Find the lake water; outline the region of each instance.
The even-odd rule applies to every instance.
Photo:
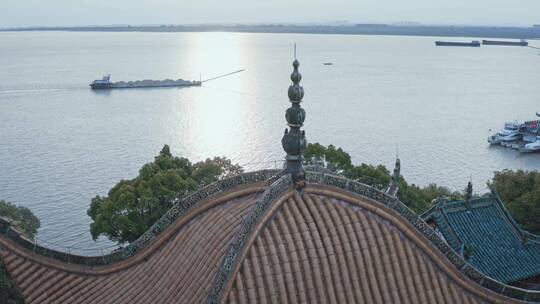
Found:
[[[383,164],[392,169],[398,144],[403,174],[408,181],[423,185],[433,182],[463,190],[471,175],[477,191],[482,192],[493,171],[505,169],[540,169],[540,154],[523,155],[508,149],[487,146],[486,137],[506,121],[535,119],[534,112],[540,110],[540,56],[531,48],[507,47],[456,48],[434,46],[435,37],[353,36],[335,35],[204,33],[118,33],[24,32],[0,34],[0,198],[29,207],[42,221],[38,236],[39,242],[92,254],[88,249],[112,245],[104,238],[95,243],[87,230],[91,219],[85,214],[92,197],[105,194],[118,180],[133,178],[143,164],[153,160],[164,144],[169,144],[174,154],[196,161],[213,156],[226,156],[250,169],[273,167],[284,155],[280,142],[285,126],[284,112],[289,105],[286,94],[292,69],[293,43],[297,42],[305,95],[303,106],[307,112],[305,127],[308,141],[339,146],[350,153],[355,163]],[[87,85],[90,81],[110,72],[114,81],[170,78],[203,79],[243,68],[245,72],[192,88],[137,89],[92,92]],[[334,62],[326,67],[322,62]]]

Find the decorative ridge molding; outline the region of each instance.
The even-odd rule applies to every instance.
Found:
[[[273,202],[287,190],[292,186],[292,179],[291,174],[286,174],[281,176],[278,180],[274,181],[270,187],[263,193],[244,220],[233,241],[230,245],[225,256],[223,258],[215,276],[208,298],[208,303],[216,304],[221,302],[227,285],[239,260],[241,253],[246,245],[246,242],[255,231],[256,226],[264,216]]]
[[[524,230],[517,224],[504,204],[498,193],[495,189],[491,188],[491,192],[494,197],[495,197],[496,201],[496,202],[511,222],[514,227],[520,231],[521,231],[522,235],[528,239],[530,241],[534,241],[540,243],[540,235],[537,235]]]
[[[495,204],[498,208],[498,211],[500,215],[504,218],[513,229],[513,231],[516,235],[518,237],[522,239],[523,240],[525,236],[525,232],[521,228],[515,221],[509,212],[504,205],[504,204],[498,194],[494,191],[493,190],[493,195],[495,200]]]
[[[444,241],[439,238],[434,232],[429,225],[397,198],[394,198],[379,190],[367,185],[348,179],[344,177],[320,172],[306,172],[306,181],[309,183],[317,183],[342,189],[378,202],[397,213],[408,221],[419,233],[433,244],[448,260],[458,271],[477,284],[498,294],[517,300],[529,302],[540,302],[540,291],[527,290],[504,284],[491,278],[480,272],[466,261],[458,254]]]
[[[443,228],[448,230],[452,237],[459,247],[460,248],[464,248],[465,244],[463,240],[458,236],[454,229],[450,226],[448,214],[444,208],[440,208],[437,212],[440,218],[442,218],[442,223],[438,221],[437,220],[437,225],[445,226]],[[462,256],[462,252],[458,252],[459,255]],[[426,218],[420,217],[424,220],[426,220]]]
[[[486,205],[490,205],[495,203],[496,198],[489,194],[487,196],[472,198],[469,202],[463,201],[456,201],[446,202],[441,204],[441,208],[448,212],[452,212],[455,210],[461,210],[461,208],[467,208],[472,209],[476,208],[485,207]]]
[[[82,256],[59,251],[39,245],[24,236],[19,232],[13,228],[9,222],[0,220],[0,235],[9,239],[26,249],[36,254],[71,264],[94,266],[109,265],[126,259],[135,255],[157,238],[160,233],[165,230],[173,223],[199,202],[217,194],[225,192],[242,185],[266,181],[274,181],[281,171],[279,170],[261,170],[242,174],[212,183],[182,197],[178,196],[174,199],[172,207],[142,235],[132,243],[127,246],[106,255],[94,256]]]

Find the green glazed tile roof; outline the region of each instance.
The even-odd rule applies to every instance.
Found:
[[[425,219],[433,219],[447,242],[454,250],[462,255],[464,246],[470,248],[469,263],[483,273],[503,283],[510,283],[540,274],[540,242],[538,237],[533,241],[529,235],[528,241],[524,242],[526,232],[522,232],[496,196],[490,196],[472,200],[467,204],[463,202],[440,203],[421,216]]]

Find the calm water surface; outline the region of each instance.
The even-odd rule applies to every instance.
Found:
[[[391,168],[398,143],[403,175],[410,181],[424,185],[432,182],[462,190],[471,176],[478,191],[485,191],[484,185],[494,171],[504,169],[540,169],[540,154],[525,155],[503,148],[490,148],[485,141],[491,130],[499,129],[505,121],[533,119],[535,111],[540,111],[540,57],[534,49],[514,47],[436,48],[431,37],[354,36],[285,34],[187,33],[101,33],[30,32],[26,33],[0,33],[0,198],[30,207],[43,222],[38,235],[39,241],[62,245],[73,250],[98,248],[112,245],[106,239],[93,242],[87,228],[91,219],[85,214],[92,197],[105,194],[118,180],[133,178],[144,163],[151,161],[164,144],[169,144],[173,152],[195,161],[218,155],[226,156],[250,169],[272,167],[284,155],[280,142],[285,126],[284,112],[288,105],[286,91],[290,81],[292,46],[296,41],[306,95],[303,105],[307,112],[305,128],[309,141],[340,146],[351,154],[355,163],[384,164]],[[87,83],[109,72],[115,81],[165,78],[204,79],[241,68],[247,69],[244,73],[207,83],[199,88],[138,89],[97,92],[89,90]],[[324,66],[322,62],[333,62],[333,66]]]

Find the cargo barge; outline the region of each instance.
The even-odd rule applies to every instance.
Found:
[[[148,88],[171,87],[184,87],[201,86],[203,83],[214,80],[229,76],[238,73],[245,71],[243,69],[235,71],[221,75],[211,78],[203,80],[195,81],[190,81],[181,79],[175,80],[168,79],[164,80],[152,80],[130,81],[126,82],[122,81],[118,82],[111,82],[110,75],[106,75],[101,79],[95,80],[89,84],[90,88],[94,90],[114,89],[119,88]]]
[[[172,80],[168,79],[164,80],[153,80],[131,81],[126,82],[122,81],[118,82],[111,82],[110,75],[105,75],[101,80],[95,80],[88,85],[94,90],[106,89],[129,88],[143,88],[166,87],[180,87],[197,86],[201,86],[202,81],[189,81],[180,79],[176,80]]]
[[[463,42],[455,42],[441,41],[437,41],[435,42],[436,46],[451,46],[470,47],[480,47],[481,45],[479,41]]]
[[[525,40],[523,39],[519,41],[502,41],[486,40],[482,40],[482,44],[485,45],[489,45],[508,46],[528,46],[528,42]]]

